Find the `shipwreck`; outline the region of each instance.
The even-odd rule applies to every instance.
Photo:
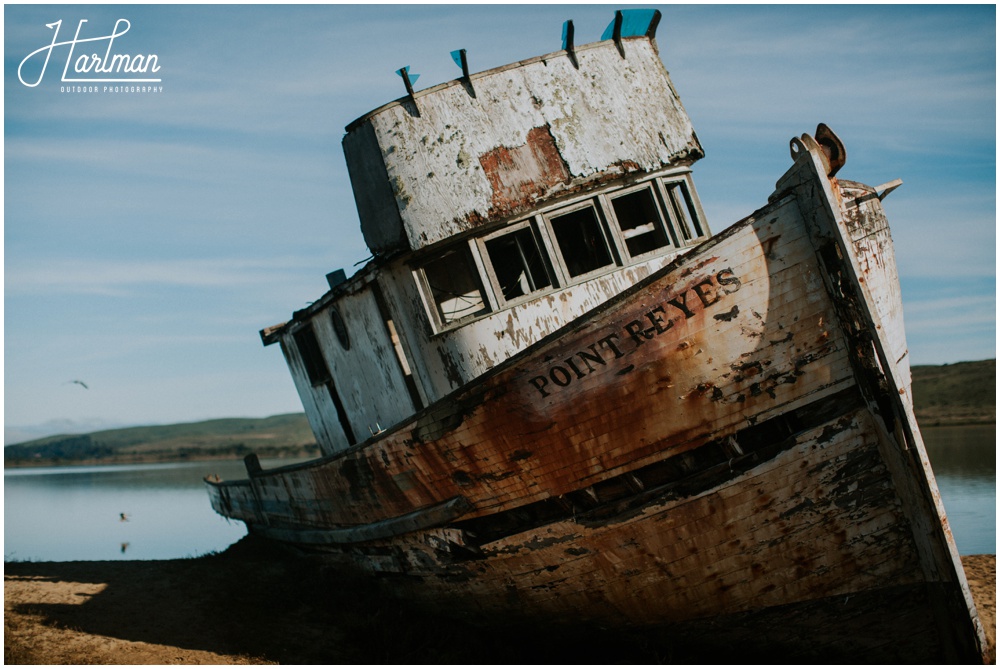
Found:
[[[983,662],[983,634],[913,413],[900,291],[883,199],[899,182],[872,187],[837,177],[847,157],[843,144],[826,125],[790,140],[791,165],[760,210],[712,236],[691,173],[703,150],[659,55],[655,39],[658,11],[617,12],[602,41],[576,46],[567,21],[560,51],[479,73],[469,73],[464,51],[454,53],[463,75],[452,81],[416,92],[406,67],[399,71],[408,94],[351,122],[342,140],[363,233],[374,258],[353,276],[331,272],[328,292],[286,322],[261,331],[262,343],[281,347],[323,457],[266,471],[250,455],[246,481],[205,481],[217,513],[245,522],[250,532],[378,577],[393,593],[451,612],[652,629],[690,641],[781,649],[789,659]]]

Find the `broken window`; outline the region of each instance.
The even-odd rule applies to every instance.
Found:
[[[612,264],[613,259],[593,203],[583,208],[550,218],[550,222],[569,275],[575,277],[587,274]]]
[[[680,181],[664,184],[668,202],[681,241],[688,241],[704,236],[703,228],[698,214],[685,182]]]
[[[634,257],[650,252],[668,245],[669,241],[666,234],[659,211],[650,188],[646,187],[611,199],[612,207],[630,256]]]
[[[331,375],[312,326],[308,324],[293,334],[294,341],[301,357],[308,377],[312,385],[322,385],[331,379]]]
[[[349,422],[345,408],[337,391],[328,365],[322,354],[320,345],[311,324],[308,324],[293,334],[293,339],[301,357],[308,377],[313,386],[325,385],[330,395],[339,421],[349,445],[357,442]]]
[[[517,230],[494,237],[485,241],[485,246],[499,289],[505,300],[509,301],[552,286],[551,280],[546,261],[535,233],[529,225]]]
[[[330,307],[331,324],[339,342],[345,351],[350,350],[351,346],[350,337],[343,319],[336,307]]]
[[[479,278],[479,274],[469,248],[465,243],[451,249],[423,266],[423,272],[441,323],[446,324],[487,311]]]

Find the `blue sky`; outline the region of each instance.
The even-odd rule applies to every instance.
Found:
[[[361,237],[340,143],[346,124],[405,92],[395,70],[409,64],[421,89],[458,76],[448,52],[466,47],[473,72],[560,49],[562,21],[574,19],[577,44],[597,40],[619,5],[105,6],[6,5],[4,9],[5,63],[4,110],[4,402],[6,442],[38,433],[23,429],[42,425],[49,432],[301,411],[280,351],[262,347],[257,333],[322,295],[327,271],[353,267],[370,256]],[[825,121],[846,143],[849,158],[840,176],[876,185],[901,177],[905,184],[886,200],[901,274],[908,341],[914,365],[996,357],[996,6],[663,5],[657,43],[708,156],[695,166],[696,183],[713,231],[719,231],[762,205],[790,161],[787,141]],[[80,36],[108,35],[119,18],[128,18],[132,29],[115,41],[115,53],[157,55],[162,94],[59,93],[67,48],[56,48],[42,82],[32,89],[19,83],[18,66],[29,53],[53,41],[47,24],[63,20],[59,40],[70,39],[81,19],[88,19]]]

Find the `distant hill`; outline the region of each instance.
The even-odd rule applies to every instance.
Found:
[[[319,450],[304,413],[279,415],[261,419],[220,419],[193,423],[113,429],[83,434],[53,436],[7,446],[4,450],[5,466],[31,465],[183,461],[241,457],[253,451],[262,457],[299,457],[319,454]],[[916,366],[912,368],[913,392],[917,418],[921,426],[995,423],[996,373],[995,359],[936,366]]]
[[[198,460],[238,457],[254,452],[263,457],[296,457],[319,454],[319,450],[304,413],[279,415],[261,419],[230,418],[180,424],[112,429],[83,434],[51,436],[4,447],[4,466],[49,464],[151,462]]]
[[[912,388],[916,416],[921,427],[940,425],[996,423],[996,359],[931,366],[912,366]]]

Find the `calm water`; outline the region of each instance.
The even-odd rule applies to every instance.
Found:
[[[922,433],[950,525],[960,554],[996,554],[996,469],[997,435],[995,425],[925,428]]]
[[[192,557],[224,549],[246,534],[244,523],[229,521],[212,511],[202,478],[208,474],[218,474],[225,479],[246,478],[242,461],[171,464],[51,467],[4,470],[4,560],[135,560]]]
[[[223,550],[246,534],[244,524],[219,517],[211,508],[202,481],[204,475],[217,473],[224,479],[245,478],[242,461],[173,464],[11,469],[4,471],[4,556],[6,560],[65,560],[162,559],[190,557]],[[996,553],[996,439],[994,426],[925,429],[924,436],[960,554]]]

